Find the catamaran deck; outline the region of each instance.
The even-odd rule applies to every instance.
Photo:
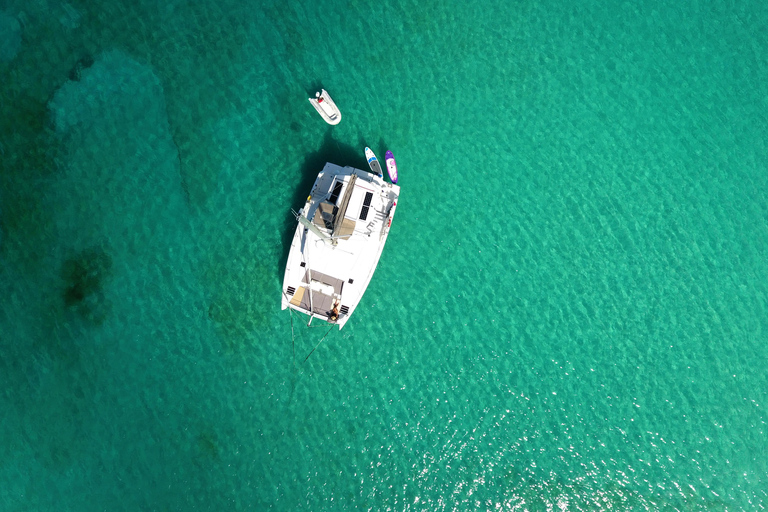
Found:
[[[387,238],[399,195],[399,186],[387,182],[382,178],[358,169],[327,163],[318,176],[307,201],[299,213],[302,217],[294,235],[284,277],[282,309],[290,308],[333,323],[332,312],[337,305],[338,318],[335,322],[341,328],[354,311],[368,285],[377,265]]]

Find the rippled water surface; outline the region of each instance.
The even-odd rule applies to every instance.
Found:
[[[0,509],[9,511],[184,510],[687,510],[759,510],[768,502],[768,445],[765,410],[768,400],[768,146],[768,8],[764,2],[708,2],[682,6],[643,2],[323,2],[7,0],[0,11],[0,437]],[[280,309],[282,274],[297,209],[325,161],[365,168],[365,145],[397,155],[402,194],[387,247],[363,302],[343,331],[333,331],[304,359],[329,330]],[[322,85],[344,113],[341,125],[328,127],[305,99]]]

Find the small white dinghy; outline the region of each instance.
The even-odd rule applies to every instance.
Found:
[[[317,111],[328,124],[335,125],[339,123],[342,117],[340,111],[326,90],[322,89],[321,92],[317,92],[314,98],[309,98],[310,103],[314,106]]]

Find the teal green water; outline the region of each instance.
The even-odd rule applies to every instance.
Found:
[[[768,503],[768,371],[768,59],[768,5],[763,2],[567,2],[379,2],[107,1],[6,0],[0,15],[0,298],[0,509],[5,511],[438,510],[759,510]],[[364,300],[343,331],[332,331],[307,361],[301,362],[328,330],[280,310],[282,272],[294,223],[289,209],[299,207],[324,161],[365,168],[363,146],[398,157],[402,195],[387,246]],[[322,84],[344,112],[340,126],[326,126],[305,99]]]

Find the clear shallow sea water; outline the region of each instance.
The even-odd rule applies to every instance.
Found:
[[[0,305],[0,509],[10,511],[185,510],[761,510],[768,502],[768,441],[766,430],[768,339],[768,108],[768,6],[763,2],[656,3],[540,2],[198,2],[6,0],[0,15]],[[403,193],[386,250],[362,304],[343,331],[332,331],[308,360],[301,362],[328,330],[279,310],[282,273],[293,225],[289,209],[299,207],[324,161],[364,168],[363,146],[393,150],[398,160]],[[326,126],[305,99],[322,84],[344,112],[340,126]]]

